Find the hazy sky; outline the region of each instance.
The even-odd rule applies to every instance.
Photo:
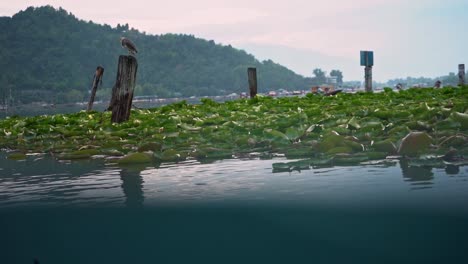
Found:
[[[9,1],[0,1],[0,16],[11,16],[29,6],[39,6],[47,4],[65,9],[81,19],[113,25],[129,23],[130,26],[150,34],[173,33],[191,34],[220,43],[243,49],[260,59],[270,59],[285,66],[302,75],[311,76],[313,68],[321,68],[328,72],[334,68],[343,71],[345,80],[363,80],[364,70],[359,64],[359,50],[374,50],[374,63],[373,74],[374,80],[383,81],[397,77],[435,77],[457,71],[458,64],[463,63],[468,64],[468,0],[321,0],[293,0],[283,1],[261,0],[242,0],[144,1],[138,0],[116,1],[101,0],[25,1],[21,0]]]

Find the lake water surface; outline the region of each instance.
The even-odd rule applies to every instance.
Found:
[[[42,264],[55,263],[468,263],[468,166],[438,168],[409,166],[394,160],[383,163],[344,167],[318,167],[300,171],[273,173],[272,163],[287,161],[280,157],[268,160],[256,159],[233,159],[204,164],[194,161],[150,167],[118,167],[100,159],[87,161],[59,162],[47,156],[29,156],[26,161],[9,161],[3,152],[0,156],[0,263],[33,263],[34,257]]]

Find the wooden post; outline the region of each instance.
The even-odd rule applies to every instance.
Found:
[[[112,110],[111,121],[115,123],[120,123],[128,120],[130,116],[130,113],[132,105],[133,95],[136,82],[136,77],[138,65],[136,58],[132,56],[128,56],[121,55],[119,58],[116,82],[113,88],[111,102],[108,108]]]
[[[94,101],[96,92],[99,85],[100,84],[102,84],[102,77],[104,72],[104,68],[102,66],[98,66],[95,73],[93,82],[92,89],[90,97],[87,108],[87,111],[91,111],[93,106]]]
[[[365,66],[365,88],[366,92],[372,92],[372,67],[374,64],[373,55],[373,51],[360,51],[360,64],[361,66]]]
[[[459,81],[458,85],[460,85],[461,86],[465,84],[465,65],[463,64],[459,64],[458,67],[459,71],[458,75],[459,77]]]
[[[372,66],[366,66],[365,69],[365,88],[366,92],[372,92]]]
[[[249,85],[250,97],[253,98],[257,95],[257,81],[256,68],[248,68],[248,81]]]

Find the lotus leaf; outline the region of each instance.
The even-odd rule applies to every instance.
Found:
[[[457,129],[461,128],[461,123],[456,121],[451,118],[446,118],[448,119],[442,120],[440,121],[435,124],[435,128],[440,131],[440,130]]]
[[[319,143],[319,148],[322,152],[326,152],[333,148],[338,147],[344,147],[345,145],[345,138],[342,136],[335,133],[330,133],[326,135],[325,135],[322,141],[322,142]]]
[[[203,128],[199,127],[195,127],[190,125],[184,124],[179,124],[179,128],[180,127],[185,130],[188,131],[194,132],[198,132]]]
[[[168,133],[164,133],[164,138],[176,138],[180,136],[180,133],[178,132],[170,132]]]
[[[383,122],[377,121],[368,121],[370,122],[361,123],[361,127],[360,131],[367,132],[376,131],[374,130],[380,131],[385,129],[385,126],[381,123]]]
[[[85,159],[90,158],[91,156],[100,154],[100,151],[96,149],[84,149],[82,150],[75,151],[68,153],[62,153],[56,157],[59,159],[62,160],[66,160]]]
[[[265,135],[267,139],[274,140],[284,140],[288,141],[289,139],[289,137],[283,133],[279,131],[271,129],[265,129],[264,131],[264,135]]]
[[[451,118],[456,121],[460,123],[461,125],[461,129],[466,130],[468,129],[468,114],[464,113],[454,112],[451,114]]]
[[[361,144],[355,141],[346,139],[344,142],[346,146],[351,148],[353,152],[357,152],[364,151],[364,146]]]
[[[155,157],[163,162],[176,162],[185,160],[187,157],[187,153],[182,152],[174,149],[166,149],[161,153],[155,152],[154,155]]]
[[[288,163],[288,164],[292,169],[293,170],[301,171],[302,170],[309,170],[310,168],[310,162],[307,158],[307,160],[302,160],[291,162]]]
[[[387,157],[387,153],[383,152],[368,152],[364,154],[367,155],[368,159],[370,160],[374,160],[385,159]]]
[[[272,164],[273,170],[273,172],[290,172],[291,170],[291,166],[287,163],[274,163]]]
[[[101,149],[101,153],[105,155],[112,156],[123,156],[124,154],[120,151],[116,149]]]
[[[373,143],[372,148],[377,151],[386,153],[391,154],[396,154],[397,150],[397,149],[394,143],[390,140],[385,140],[381,141],[378,141]]]
[[[333,160],[333,164],[336,165],[356,165],[362,162],[369,160],[370,159],[366,156],[362,155],[354,155],[342,153],[334,156]]]
[[[158,142],[151,142],[143,144],[138,147],[138,152],[153,151],[160,151],[162,148],[162,144]]]
[[[361,127],[355,116],[354,116],[347,122],[348,126],[346,127],[352,130],[356,130],[360,128]]]
[[[373,116],[378,117],[376,118],[387,120],[393,117],[393,112],[389,111],[385,111],[379,110],[381,111],[375,111],[373,114]]]
[[[388,131],[387,133],[388,135],[393,137],[394,138],[401,138],[411,132],[411,130],[405,125],[398,125],[400,126],[396,126]]]
[[[420,121],[410,121],[412,122],[407,122],[406,125],[407,125],[409,129],[413,130],[422,131],[428,131],[428,132],[432,131],[432,127],[428,124],[426,122]]]
[[[7,157],[8,159],[13,160],[25,160],[27,158],[26,154],[17,152],[15,153],[10,153]]]
[[[207,148],[201,148],[197,150],[198,154],[197,152],[194,157],[198,159],[210,159],[214,160],[223,159],[228,159],[232,158],[233,154],[230,150],[211,147]]]
[[[400,145],[398,149],[398,154],[403,155],[414,156],[428,149],[432,142],[432,138],[425,132],[410,132],[408,135],[403,138]]]
[[[453,135],[455,136],[450,136],[442,141],[439,145],[447,148],[450,147],[462,147],[468,144],[468,137],[461,135]]]
[[[314,150],[310,147],[303,147],[301,148],[293,148],[286,150],[285,155],[286,157],[291,159],[294,158],[300,158],[309,157],[313,155],[314,154]]]
[[[152,158],[150,154],[139,152],[135,152],[137,153],[132,153],[128,154],[122,158],[117,161],[118,164],[123,165],[137,164],[148,163],[152,162]]]
[[[351,147],[345,146],[342,146],[338,147],[334,147],[330,149],[325,153],[329,154],[346,153],[351,153],[353,152]]]
[[[297,141],[303,134],[304,136],[304,130],[300,128],[296,128],[290,127],[291,128],[287,128],[285,134],[289,140],[293,141]]]

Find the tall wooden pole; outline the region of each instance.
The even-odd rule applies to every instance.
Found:
[[[465,84],[465,65],[463,64],[459,64],[458,67],[459,71],[458,75],[459,77],[459,81],[458,85],[460,85],[461,86]]]
[[[93,82],[92,89],[90,97],[87,108],[87,111],[91,111],[93,106],[94,101],[96,92],[98,87],[101,82],[102,84],[102,77],[104,72],[104,68],[102,66],[98,66],[95,73]]]
[[[365,66],[365,88],[366,92],[372,92],[372,67],[374,64],[373,55],[373,51],[360,51],[360,62],[361,66]]]
[[[116,82],[113,88],[111,102],[109,107],[112,111],[111,121],[115,123],[120,123],[128,120],[130,116],[134,91],[136,83],[136,77],[138,65],[136,58],[132,56],[128,56],[121,55],[119,58]]]
[[[365,69],[365,88],[366,92],[372,92],[372,66],[366,66]]]
[[[249,85],[250,97],[253,98],[257,95],[257,81],[256,68],[254,68],[250,67],[249,69],[248,67],[248,81]]]

